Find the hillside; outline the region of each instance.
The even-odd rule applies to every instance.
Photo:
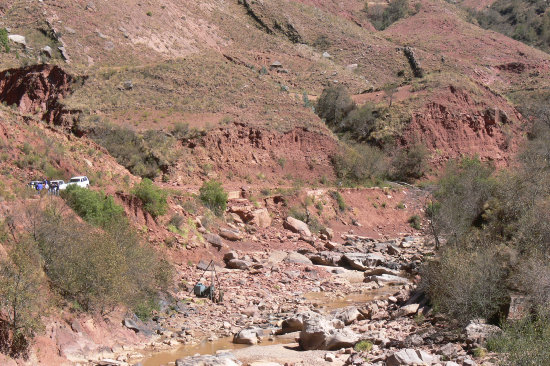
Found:
[[[524,231],[548,201],[531,183],[548,179],[543,166],[546,106],[550,89],[550,56],[545,45],[547,9],[539,2],[412,0],[206,0],[195,2],[172,0],[0,0],[0,260],[4,269],[0,273],[0,323],[0,364],[158,365],[175,361],[174,353],[160,352],[209,339],[218,347],[239,331],[259,327],[268,332],[283,331],[294,315],[305,330],[303,311],[317,309],[327,320],[350,302],[358,309],[325,328],[344,336],[356,335],[371,345],[361,352],[344,342],[349,352],[335,352],[335,364],[362,364],[351,359],[369,353],[381,366],[402,350],[413,349],[464,365],[475,358],[481,363],[496,355],[474,357],[483,340],[450,332],[460,321],[435,315],[426,289],[418,292],[424,266],[437,256],[453,255],[440,250],[439,225],[443,242],[487,240],[499,259],[524,255]],[[226,282],[227,312],[218,305],[189,295],[211,259]],[[27,185],[32,181],[64,179],[87,175],[92,189],[39,192]],[[273,362],[315,364],[333,357],[307,347],[301,339],[302,352],[284,353]],[[23,278],[26,297],[19,304],[26,320],[20,331],[7,304],[20,287],[10,285],[13,278]],[[542,203],[516,207],[507,188],[522,187]],[[524,12],[539,17],[520,34],[511,17]],[[242,352],[238,359],[253,362],[261,349]],[[513,310],[509,296],[493,301]],[[457,189],[451,173],[467,182]],[[294,340],[271,335],[276,344]],[[508,254],[493,242],[513,247]],[[466,226],[472,235],[454,232]],[[42,314],[36,297],[45,299]]]

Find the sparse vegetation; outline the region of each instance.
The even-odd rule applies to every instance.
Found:
[[[421,217],[417,215],[412,215],[408,220],[408,222],[413,229],[420,230],[421,228]]]
[[[547,53],[550,49],[550,13],[548,10],[550,6],[548,2],[544,0],[497,0],[489,7],[481,11],[469,10],[471,16],[481,27],[494,30],[504,34],[510,37],[541,49]]]
[[[221,182],[213,180],[204,182],[200,189],[199,193],[199,197],[203,204],[217,215],[219,216],[223,214],[225,211],[227,204],[228,195],[223,188]]]
[[[366,340],[361,340],[354,345],[354,350],[358,352],[369,352],[372,350],[373,346],[373,345],[370,341]]]

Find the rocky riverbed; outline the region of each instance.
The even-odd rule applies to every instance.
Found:
[[[382,241],[350,234],[342,235],[341,245],[327,240],[323,247],[315,246],[297,251],[229,252],[224,257],[225,266],[215,268],[224,296],[222,304],[190,295],[194,284],[200,280],[207,262],[181,271],[181,288],[176,303],[162,310],[147,324],[134,318],[125,320],[127,326],[148,335],[150,340],[144,350],[120,352],[114,359],[102,360],[99,364],[156,366],[165,365],[261,365],[294,364],[310,365],[324,363],[338,365],[491,365],[491,355],[475,359],[480,342],[498,328],[483,324],[471,324],[462,331],[447,319],[433,314],[427,300],[417,289],[419,267],[425,257],[433,256],[433,248],[421,237],[406,237]],[[208,284],[212,275],[208,270],[201,281]]]

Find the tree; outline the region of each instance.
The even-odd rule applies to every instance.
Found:
[[[392,105],[393,97],[395,93],[396,93],[398,89],[398,85],[394,83],[389,83],[385,85],[382,88],[385,94],[389,99],[389,107],[393,106]]]
[[[10,338],[0,340],[0,351],[7,353],[13,357],[26,356],[30,341],[41,327],[40,315],[44,307],[43,292],[43,278],[41,270],[41,259],[35,242],[30,238],[24,238],[18,242],[14,242],[8,258],[0,262],[0,310],[6,314],[9,333],[3,335]]]
[[[318,101],[315,109],[317,114],[320,118],[324,119],[326,124],[331,127],[337,127],[344,118],[356,107],[347,90],[344,86],[338,85],[340,86],[332,86],[324,89]]]

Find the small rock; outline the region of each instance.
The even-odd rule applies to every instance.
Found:
[[[336,356],[332,353],[326,353],[324,357],[325,361],[330,362],[334,362],[336,360]]]

